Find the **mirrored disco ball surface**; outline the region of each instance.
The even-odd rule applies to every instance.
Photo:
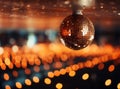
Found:
[[[74,15],[71,15],[65,18],[60,27],[60,35],[61,39],[60,37],[62,43],[66,46],[72,49],[77,50],[87,47],[92,41],[94,37],[94,27],[91,21],[86,17],[82,15],[76,14],[72,14]]]

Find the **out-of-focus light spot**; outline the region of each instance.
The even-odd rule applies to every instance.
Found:
[[[57,83],[56,86],[57,89],[62,89],[63,85],[62,83]]]
[[[30,75],[31,74],[31,70],[28,68],[25,69],[25,74]]]
[[[53,78],[54,77],[54,73],[52,72],[48,72],[48,76],[49,78]]]
[[[64,4],[68,5],[70,2],[71,1],[65,1]]]
[[[32,84],[30,79],[25,79],[25,84],[29,86]]]
[[[51,67],[47,64],[43,64],[45,65],[43,66],[45,70],[49,70],[50,68]]]
[[[4,52],[4,51],[3,47],[0,47],[0,54],[1,56]]]
[[[61,75],[65,75],[66,74],[66,70],[64,69],[60,69],[60,73]]]
[[[113,72],[115,68],[115,66],[114,65],[110,65],[108,68],[109,73],[110,72]]]
[[[87,73],[86,73],[82,75],[82,79],[85,80],[87,80],[89,78],[89,74]]]
[[[120,13],[117,14],[120,15]]]
[[[33,77],[33,82],[38,83],[39,83],[40,79],[39,81],[39,78],[36,76]]]
[[[10,59],[9,58],[5,58],[5,63],[6,65],[10,65]]]
[[[107,79],[105,82],[105,86],[110,86],[112,82],[111,79]]]
[[[44,83],[48,85],[51,84],[51,79],[47,78],[45,78],[44,81]]]
[[[79,68],[80,67],[76,64],[75,64],[71,66],[72,68],[72,70],[77,71]]]
[[[16,82],[16,84],[15,84],[18,89],[21,89],[22,88],[22,84],[20,82]]]
[[[60,62],[55,62],[53,66],[55,68],[61,68],[62,67],[62,63]]]
[[[30,33],[28,37],[27,46],[31,48],[32,47],[35,45],[36,41],[36,36],[32,33]]]
[[[10,85],[5,85],[5,89],[11,89]]]
[[[59,75],[60,77],[60,72],[57,70],[55,70],[54,73],[54,75],[58,77]]]
[[[104,64],[102,63],[101,62],[98,66],[99,71],[100,70],[104,69]]]
[[[4,70],[6,70],[6,66],[3,62],[1,65],[1,69]]]
[[[12,48],[13,53],[14,52],[18,52],[18,48],[19,49],[17,45],[14,45]]]
[[[3,76],[4,80],[8,81],[6,80],[9,80],[9,75],[6,73],[5,72]]]
[[[38,66],[34,66],[34,71],[36,72],[40,72],[40,67]]]
[[[95,4],[95,0],[73,0],[73,3],[80,6],[84,7],[88,7],[96,5]]]
[[[120,89],[120,83],[117,84],[117,89]]]
[[[35,59],[35,64],[39,66],[41,63],[42,62],[38,59]]]
[[[68,57],[67,55],[61,55],[61,60],[63,61],[67,61]]]
[[[12,62],[11,61],[9,66],[8,64],[9,69],[13,69],[13,67],[14,67]]]
[[[18,77],[18,72],[17,71],[13,71],[12,73],[14,77]]]
[[[100,8],[105,8],[102,6],[100,6]]]
[[[70,77],[74,77],[76,74],[76,72],[74,71],[70,71],[69,74]]]

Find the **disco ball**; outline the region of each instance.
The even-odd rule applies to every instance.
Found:
[[[60,27],[60,39],[63,44],[69,48],[76,50],[78,50],[86,47],[93,41],[94,37],[94,27],[92,22],[86,17],[80,14],[73,14],[69,16],[64,19]]]

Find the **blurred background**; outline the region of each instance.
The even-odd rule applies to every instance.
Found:
[[[71,5],[71,0],[0,0],[0,89],[48,89],[82,89],[80,88],[87,89],[120,89],[120,0],[81,0],[80,2],[83,8],[83,14],[87,17],[93,22],[95,29],[95,37],[93,43],[88,47],[84,49],[76,51],[69,49],[61,44],[59,41],[59,27],[61,23],[65,17],[72,14]]]

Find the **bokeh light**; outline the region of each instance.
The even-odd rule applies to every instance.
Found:
[[[51,84],[51,79],[47,78],[45,78],[44,81],[44,83],[48,85]]]
[[[40,79],[39,81],[39,78],[36,76],[33,77],[33,82],[38,83],[39,83]]]
[[[62,83],[57,83],[56,86],[57,89],[62,89],[63,85]]]
[[[70,71],[69,74],[70,77],[74,77],[76,74],[76,72],[74,71]]]
[[[10,85],[5,85],[5,89],[11,89]]]
[[[111,79],[107,79],[105,82],[105,86],[110,86],[112,82],[112,80]]]
[[[29,86],[32,84],[30,79],[25,79],[25,83],[28,87]]]
[[[15,84],[18,89],[21,89],[22,88],[22,84],[20,82],[16,82],[16,84]]]
[[[86,73],[82,75],[82,79],[85,80],[87,80],[89,78],[89,74],[87,73]]]
[[[10,77],[9,76],[7,73],[4,73],[3,77],[6,81],[9,80]]]
[[[117,84],[117,89],[120,89],[120,83]]]

